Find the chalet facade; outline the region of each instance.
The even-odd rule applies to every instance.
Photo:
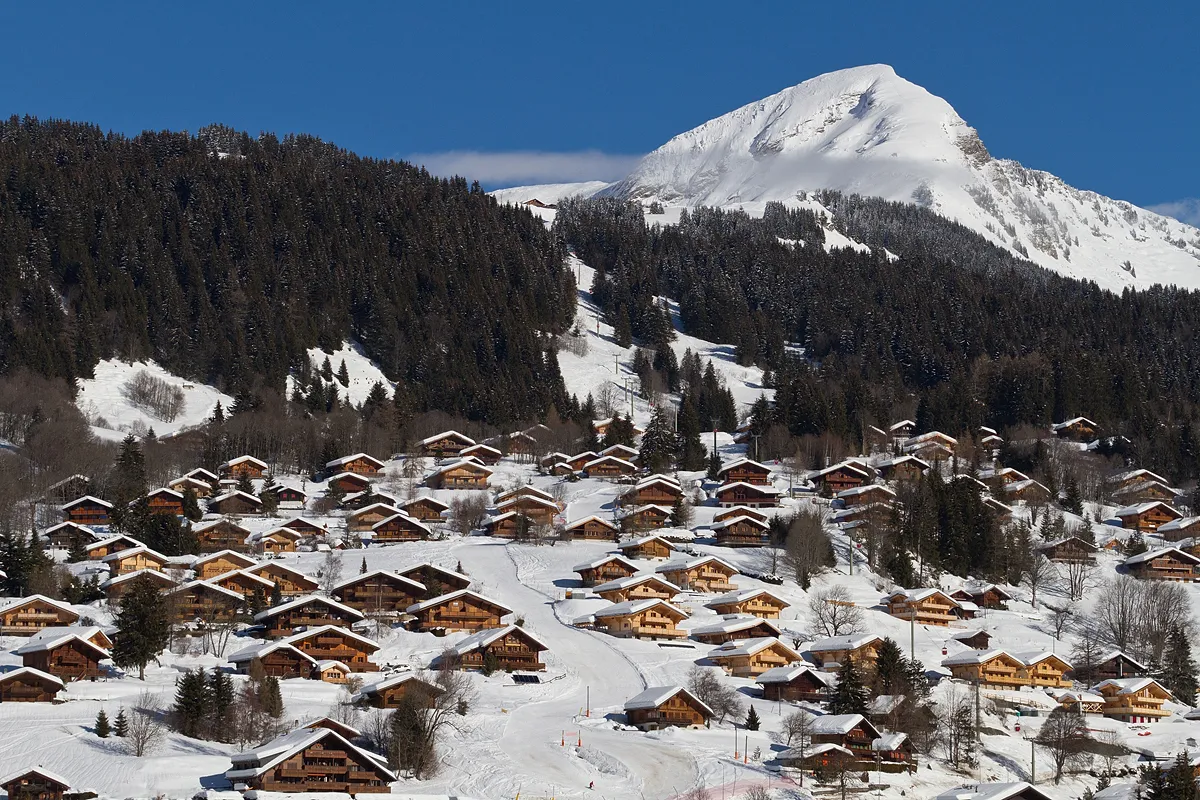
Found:
[[[735,547],[758,547],[765,546],[768,542],[769,524],[753,516],[733,516],[715,522],[710,529],[714,532],[715,542],[718,546]]]
[[[820,668],[825,671],[837,671],[846,659],[851,659],[864,671],[873,671],[879,648],[883,641],[880,636],[869,634],[831,636],[815,641],[809,647],[809,653]]]
[[[389,544],[427,540],[432,536],[432,532],[426,525],[404,513],[397,513],[374,524],[371,528],[371,543],[376,544]]]
[[[303,537],[300,533],[289,528],[275,528],[275,529],[248,537],[247,544],[256,552],[264,554],[295,552],[299,543]]]
[[[58,692],[62,691],[64,687],[63,681],[55,676],[30,667],[23,667],[0,674],[0,703],[13,702],[52,702],[56,700]]]
[[[666,639],[685,638],[687,633],[675,627],[688,616],[685,612],[661,599],[648,599],[617,603],[579,620],[575,624],[588,625],[614,636],[624,638]]]
[[[670,558],[676,551],[675,547],[661,536],[651,535],[642,537],[620,544],[617,548],[624,557],[649,560]]]
[[[645,574],[620,578],[597,585],[593,589],[594,593],[613,604],[629,600],[648,599],[661,599],[670,602],[680,593],[680,589],[657,575]]]
[[[781,634],[780,628],[772,621],[748,615],[729,615],[721,618],[718,622],[691,629],[690,637],[706,644],[718,645],[733,641],[758,638],[778,638]]]
[[[961,608],[959,603],[940,590],[928,588],[897,591],[885,598],[889,615],[907,620],[914,619],[921,624],[943,626],[948,626],[956,617],[956,610]]]
[[[275,497],[277,508],[286,509],[302,509],[306,505],[308,496],[304,491],[292,486],[280,486],[275,489],[273,493]]]
[[[486,490],[492,473],[491,469],[474,461],[462,460],[442,467],[435,471],[427,480],[427,485],[435,489],[457,489]]]
[[[503,627],[502,619],[512,613],[511,609],[472,591],[463,589],[409,606],[406,611],[416,618],[415,628],[420,631],[438,630],[471,632],[486,629]]]
[[[269,561],[246,569],[246,571],[268,579],[278,588],[282,597],[290,599],[299,596],[316,592],[320,587],[317,581],[298,571],[277,562]]]
[[[1062,563],[1085,562],[1094,561],[1099,550],[1095,545],[1080,538],[1072,536],[1056,540],[1037,546],[1036,550],[1049,560]]]
[[[458,455],[463,458],[471,458],[487,466],[494,466],[503,458],[503,451],[485,444],[480,443],[462,449]]]
[[[233,621],[245,604],[245,598],[240,594],[205,581],[193,580],[165,593],[164,597],[171,619],[178,623],[194,621],[213,622],[226,622]]]
[[[1002,487],[1002,492],[1006,502],[1011,503],[1019,502],[1032,503],[1046,503],[1052,499],[1051,493],[1046,486],[1035,480],[1030,479],[1007,484]]]
[[[426,588],[426,597],[432,598],[470,587],[472,582],[469,577],[460,573],[434,565],[428,562],[425,562],[397,571],[398,575],[423,584]]]
[[[502,514],[512,512],[522,514],[535,522],[535,524],[550,525],[560,510],[556,502],[540,497],[526,494],[507,498],[497,505],[497,510]]]
[[[836,497],[847,508],[877,504],[890,505],[896,500],[896,491],[880,484],[866,484],[859,487],[848,489],[838,493]]]
[[[385,462],[366,453],[357,453],[352,455],[332,460],[325,464],[326,471],[334,474],[344,472],[370,476],[378,475],[386,466]]]
[[[384,757],[356,747],[338,733],[327,728],[302,728],[279,737],[252,750],[232,755],[232,766],[224,775],[234,786],[253,790],[288,793],[305,792],[340,792],[352,795],[390,792],[390,785],[398,777],[388,769]]]
[[[1154,501],[1125,507],[1116,511],[1114,515],[1121,520],[1122,528],[1144,532],[1156,532],[1160,526],[1183,518],[1182,513],[1166,503],[1158,501]]]
[[[161,590],[167,590],[176,586],[176,582],[171,577],[164,573],[153,569],[143,569],[116,575],[102,582],[100,586],[110,603],[119,601],[136,581],[143,578],[152,582]]]
[[[398,707],[405,698],[414,693],[421,699],[427,698],[431,701],[441,690],[436,686],[421,679],[412,673],[401,673],[362,688],[352,697],[355,704],[376,708],[387,709]]]
[[[570,457],[561,462],[567,465],[571,472],[578,472],[582,470],[586,464],[598,458],[600,454],[589,450]]]
[[[710,652],[709,659],[719,665],[729,674],[736,677],[755,677],[775,668],[788,666],[801,660],[800,654],[776,638],[759,638],[728,642]]]
[[[64,521],[73,522],[77,524],[92,527],[107,527],[111,520],[112,504],[90,495],[86,495],[61,506],[64,513]]]
[[[23,665],[55,676],[66,681],[98,678],[103,675],[99,662],[109,658],[109,652],[91,641],[79,632],[64,632],[54,636],[38,636],[16,650],[16,654],[21,656]]]
[[[713,715],[713,710],[681,686],[663,686],[648,688],[626,702],[624,708],[627,724],[643,730],[656,730],[668,727],[706,727]]]
[[[546,669],[539,655],[550,648],[523,628],[513,625],[478,631],[453,645],[451,651],[462,667],[478,669],[492,668],[508,671],[540,671]]]
[[[705,556],[697,558],[672,562],[659,566],[655,571],[677,586],[699,592],[719,594],[732,591],[737,588],[730,580],[739,573],[736,568],[724,561],[713,556]]]
[[[401,513],[399,509],[383,502],[375,502],[362,507],[349,513],[346,518],[347,530],[359,532],[369,530],[378,522]]]
[[[1010,688],[1028,685],[1023,674],[1026,668],[1025,664],[1014,655],[1002,650],[995,649],[984,651],[968,651],[943,660],[942,665],[949,669],[953,677],[984,686]]]
[[[287,638],[300,629],[334,626],[348,628],[365,619],[363,613],[354,608],[331,599],[315,595],[309,595],[292,600],[254,615],[256,624],[262,625],[268,638]]]
[[[31,636],[48,627],[65,627],[75,624],[79,619],[79,615],[66,604],[42,595],[33,595],[10,600],[0,607],[0,635],[11,636]]]
[[[1112,496],[1115,502],[1125,505],[1130,505],[1158,501],[1169,503],[1176,502],[1182,492],[1158,481],[1147,480],[1113,491]]]
[[[592,515],[575,521],[565,526],[565,530],[572,538],[588,540],[609,540],[616,541],[620,534],[620,527],[600,517]]]
[[[1167,547],[1147,551],[1127,558],[1124,563],[1125,569],[1132,575],[1140,579],[1194,582],[1200,579],[1200,558],[1176,547]]]
[[[143,545],[113,553],[104,557],[102,561],[107,564],[113,575],[120,575],[146,569],[163,571],[168,563],[167,557]]]
[[[917,481],[930,467],[930,463],[911,455],[906,455],[882,461],[876,465],[883,480],[901,483]]]
[[[769,485],[763,485],[740,482],[726,483],[715,491],[718,505],[727,508],[738,506],[746,506],[754,508],[773,507],[778,506],[779,491]]]
[[[823,496],[832,497],[845,490],[862,486],[870,481],[870,474],[865,470],[857,466],[841,463],[810,474],[809,479],[817,490]]]
[[[783,610],[791,605],[770,591],[763,589],[747,589],[730,592],[717,597],[704,606],[722,615],[749,615],[764,619],[779,619]]]
[[[1035,652],[1023,652],[1014,654],[1023,664],[1017,675],[1023,681],[1023,685],[1041,688],[1070,688],[1074,682],[1064,677],[1072,670],[1072,664],[1052,652],[1037,651]]]
[[[208,499],[208,513],[238,516],[262,514],[262,502],[258,497],[235,489],[216,497]]]
[[[221,465],[218,470],[222,478],[239,478],[244,476],[250,479],[260,479],[265,477],[268,469],[267,463],[252,456],[244,455],[229,460]]]
[[[71,788],[68,780],[39,767],[32,769],[28,769],[0,778],[0,784],[10,800],[63,800],[65,794]]]
[[[1184,539],[1192,539],[1194,543],[1200,536],[1200,516],[1192,516],[1178,519],[1161,525],[1156,532],[1158,536],[1168,541],[1178,542]],[[1193,549],[1189,551],[1194,553]]]
[[[49,546],[68,550],[74,547],[86,547],[96,541],[96,535],[91,528],[72,522],[62,522],[44,530],[45,539]]]
[[[498,538],[514,540],[528,538],[538,523],[529,517],[515,511],[509,511],[489,518],[482,524],[482,531],[484,535]]]
[[[168,488],[160,488],[150,492],[146,496],[148,510],[152,514],[162,514],[180,516],[184,514],[183,503],[184,497],[182,493]]]
[[[1103,715],[1127,723],[1153,723],[1170,716],[1170,712],[1163,708],[1164,703],[1174,699],[1169,691],[1152,678],[1107,679],[1094,686],[1092,690],[1104,698]],[[1181,698],[1182,702],[1189,705],[1193,698]]]
[[[308,655],[318,662],[329,660],[338,661],[354,672],[374,672],[379,670],[379,666],[370,660],[370,656],[380,649],[380,645],[369,639],[345,628],[333,626],[321,626],[297,633],[282,641],[295,647]]]
[[[232,520],[223,518],[215,521],[192,525],[192,532],[196,536],[199,552],[204,553],[223,551],[232,551],[243,552],[247,550],[247,541],[251,535],[251,531],[239,525]]]
[[[233,653],[228,659],[240,674],[249,674],[256,661],[266,675],[279,679],[312,678],[317,667],[317,661],[307,654],[295,647],[282,641],[276,641],[253,645]]]
[[[234,550],[222,550],[202,557],[193,562],[192,568],[197,578],[203,580],[208,580],[235,570],[245,569],[255,565],[254,559]]]
[[[638,469],[637,465],[631,462],[615,456],[601,456],[584,464],[582,468],[583,473],[588,477],[606,479],[616,479],[631,476],[637,473]]]
[[[740,482],[754,485],[771,486],[770,475],[772,471],[770,467],[747,458],[739,458],[721,467],[718,473],[718,479],[725,483],[736,483]]]
[[[625,578],[635,575],[640,569],[622,556],[614,555],[607,555],[596,560],[575,566],[572,570],[580,575],[581,586],[590,587]]]
[[[236,592],[248,601],[257,601],[249,604],[261,606],[266,603],[273,590],[273,585],[270,580],[256,573],[252,573],[245,570],[232,570],[210,580],[209,582],[227,590]]]
[[[631,506],[657,505],[669,508],[683,497],[683,491],[679,482],[675,479],[666,475],[656,474],[647,477],[637,482],[623,497],[624,505]]]
[[[1062,422],[1053,424],[1051,429],[1058,437],[1077,442],[1092,442],[1098,437],[1098,425],[1085,417],[1077,417]]]
[[[347,472],[341,472],[329,477],[326,482],[327,490],[335,490],[344,494],[358,493],[366,491],[371,485],[370,478],[357,473]]]
[[[399,504],[399,509],[413,518],[426,523],[433,522],[439,522],[443,519],[442,514],[449,510],[449,506],[432,497],[427,496],[415,498]]]
[[[802,702],[818,703],[827,701],[830,697],[836,681],[831,673],[823,672],[806,665],[789,665],[770,669],[757,676],[756,683],[761,687],[764,700],[771,701]]]
[[[475,444],[475,440],[452,430],[440,433],[422,440],[418,446],[421,453],[425,455],[440,458],[457,455],[460,451]]]
[[[378,570],[357,575],[334,586],[330,592],[338,601],[367,615],[380,614],[398,614],[425,597],[426,587],[418,582],[389,571]]]
[[[672,508],[667,506],[647,504],[629,510],[622,516],[621,521],[623,527],[637,531],[661,528],[667,525],[671,519],[673,512]]]

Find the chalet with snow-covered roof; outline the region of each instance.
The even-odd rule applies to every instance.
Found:
[[[559,451],[554,451],[542,457],[539,461],[539,466],[545,469],[549,469],[559,463],[567,462],[571,457],[570,455]]]
[[[729,674],[736,677],[755,677],[769,670],[790,665],[801,660],[800,654],[776,638],[756,638],[730,641],[709,652],[708,658],[720,666]]]
[[[623,497],[623,502],[627,505],[639,506],[648,505],[658,505],[670,508],[683,496],[683,491],[678,481],[666,475],[656,474],[644,478],[636,483]]]
[[[1161,525],[1183,518],[1182,513],[1166,503],[1159,501],[1154,501],[1128,506],[1117,510],[1113,515],[1121,520],[1122,527],[1129,530],[1135,530],[1143,532],[1156,532]]]
[[[638,467],[634,463],[615,456],[601,456],[584,464],[582,470],[585,476],[593,478],[616,479],[631,476],[637,473]]]
[[[847,658],[853,659],[857,666],[865,670],[873,670],[879,647],[883,640],[881,636],[870,634],[854,634],[828,637],[814,641],[808,646],[808,652],[814,661],[822,670],[836,672]]]
[[[757,508],[777,506],[780,494],[773,486],[736,482],[722,485],[715,492],[718,505],[727,508],[738,506],[747,506]]]
[[[1094,561],[1099,550],[1097,546],[1078,537],[1073,536],[1051,541],[1037,546],[1036,550],[1049,560],[1064,563]]]
[[[767,589],[744,589],[725,593],[706,603],[705,607],[723,615],[733,615],[746,614],[765,619],[779,619],[783,610],[792,605]]]
[[[253,495],[235,489],[209,499],[207,509],[209,513],[235,516],[262,514],[262,503],[260,499]]]
[[[487,518],[481,528],[484,535],[504,539],[523,539],[528,538],[539,523],[533,519],[516,511],[509,511]]]
[[[845,490],[837,494],[836,498],[841,501],[843,507],[848,508],[867,505],[891,505],[897,497],[895,491],[881,484],[865,484],[865,485]]]
[[[588,450],[569,457],[560,463],[564,463],[569,467],[572,472],[578,472],[582,470],[585,465],[599,458],[599,454],[594,451]]]
[[[413,672],[404,672],[363,687],[353,696],[352,701],[357,705],[386,709],[397,708],[406,697],[413,695],[424,703],[431,703],[442,690],[435,685],[421,679]]]
[[[883,599],[890,615],[906,620],[914,619],[922,624],[930,625],[947,626],[956,618],[956,611],[961,605],[941,590],[932,588],[897,590]]]
[[[1105,679],[1094,686],[1093,690],[1104,698],[1103,715],[1127,723],[1153,723],[1170,716],[1171,712],[1163,707],[1166,702],[1176,700],[1168,690],[1152,678]],[[1193,698],[1184,698],[1185,703]]]
[[[471,632],[491,628],[503,627],[503,618],[512,613],[512,609],[468,589],[462,589],[409,606],[406,611],[415,618],[415,628],[420,631],[446,630]]]
[[[208,580],[232,571],[248,568],[255,565],[256,561],[248,556],[234,550],[226,549],[202,556],[192,563],[192,568],[197,578],[204,580]]]
[[[142,569],[112,576],[101,583],[100,587],[105,593],[107,599],[111,602],[119,601],[129,589],[138,579],[143,578],[152,582],[161,590],[166,590],[176,586],[176,581],[163,572],[152,569]]]
[[[370,479],[363,475],[351,472],[341,472],[333,475],[327,479],[327,490],[335,490],[344,494],[359,493],[366,491],[371,485]]]
[[[342,498],[339,506],[349,511],[356,511],[378,503],[389,505],[399,509],[401,507],[396,496],[385,492],[375,490],[373,486],[362,491],[349,494]]]
[[[492,473],[491,469],[479,463],[469,460],[461,460],[439,467],[427,480],[427,485],[435,489],[461,489],[486,490]]]
[[[379,671],[379,666],[370,660],[370,656],[380,649],[379,644],[346,628],[332,625],[327,625],[308,629],[294,634],[283,641],[295,647],[308,655],[318,662],[329,660],[337,661],[348,667],[354,672],[372,672]]]
[[[1088,679],[1094,682],[1112,679],[1121,679],[1142,677],[1149,671],[1146,665],[1136,660],[1119,650],[1115,650],[1102,655],[1090,670],[1086,670]],[[1075,672],[1082,671],[1077,668]]]
[[[981,498],[984,505],[993,513],[997,520],[1002,521],[1006,521],[1012,518],[1013,514],[1013,508],[1001,502],[989,494]]]
[[[85,630],[72,631],[68,627],[55,635],[34,637],[13,652],[21,657],[23,665],[52,675],[67,681],[99,678],[104,674],[99,664],[110,657],[108,650],[96,644],[85,635]]]
[[[265,634],[268,638],[281,638],[290,637],[295,631],[308,628],[333,626],[349,628],[365,619],[364,614],[358,610],[335,600],[317,595],[309,595],[294,599],[256,614],[254,618],[256,624],[263,626]]]
[[[456,431],[450,430],[435,435],[422,440],[418,446],[421,453],[427,456],[439,458],[455,456],[465,448],[476,444],[475,440]]]
[[[626,558],[647,559],[667,559],[677,550],[670,542],[660,536],[651,535],[637,538],[618,545],[618,549]]]
[[[167,484],[168,488],[180,493],[182,495],[189,490],[192,491],[196,498],[201,499],[209,497],[213,492],[213,487],[211,483],[201,479],[187,476],[182,476],[171,481]]]
[[[706,727],[714,714],[712,709],[681,686],[659,686],[648,688],[626,701],[624,708],[627,724],[646,731],[662,729],[668,727]]]
[[[832,745],[846,749],[852,753],[856,761],[862,761],[874,766],[875,758],[873,743],[880,738],[880,732],[863,714],[842,714],[840,715],[825,715],[814,718],[811,728],[810,741],[813,746]]]
[[[1012,654],[1023,663],[1018,672],[1018,677],[1028,686],[1044,688],[1070,688],[1074,682],[1065,677],[1072,669],[1071,663],[1055,653],[1048,651],[1029,651]]]
[[[1149,480],[1122,487],[1112,492],[1113,501],[1126,506],[1156,501],[1161,501],[1167,503],[1174,503],[1182,495],[1181,491],[1158,481]]]
[[[739,458],[722,466],[718,472],[718,479],[725,483],[736,483],[740,482],[749,484],[767,486],[771,485],[770,476],[772,469],[766,465],[748,458]]]
[[[820,703],[828,701],[836,684],[836,675],[815,669],[807,665],[797,664],[775,667],[767,670],[756,677],[756,682],[761,688],[764,700],[771,702],[778,701]]]
[[[112,574],[117,575],[148,569],[163,571],[169,561],[166,556],[142,545],[107,555],[101,561],[107,564]]]
[[[1029,476],[1013,468],[1007,467],[1001,467],[996,469],[979,471],[979,478],[990,486],[999,487],[1030,480]]]
[[[192,580],[164,593],[164,602],[168,610],[168,615],[174,622],[183,623],[198,620],[206,622],[228,622],[233,620],[245,605],[245,597],[239,593],[205,581]]]
[[[219,476],[215,473],[209,470],[202,468],[196,468],[187,472],[184,477],[192,478],[206,482],[211,486],[217,485],[220,480]]]
[[[459,453],[460,458],[472,458],[487,466],[494,466],[503,458],[503,454],[501,450],[486,444],[479,443],[474,445],[463,448]]]
[[[289,599],[318,591],[320,587],[317,581],[293,568],[276,561],[269,561],[246,568],[246,571],[260,576],[269,580],[278,588],[282,597]]]
[[[64,796],[70,789],[69,780],[40,767],[29,769],[23,769],[0,779],[0,788],[3,788],[9,800],[63,800]]]
[[[605,418],[605,419],[593,421],[592,426],[593,430],[598,438],[602,438],[606,436],[613,422],[620,418]],[[635,436],[640,436],[644,431],[641,427],[634,425],[633,430]]]
[[[1042,503],[1049,502],[1052,498],[1051,493],[1047,487],[1035,480],[1028,480],[1018,481],[1004,485],[1001,490],[1006,501],[1010,503],[1022,502],[1029,503]]]
[[[870,481],[870,474],[863,468],[843,462],[809,474],[808,478],[821,495],[831,497],[844,490],[861,486]]]
[[[324,535],[328,532],[326,528],[309,519],[301,517],[293,517],[283,522],[280,526],[294,531],[306,537],[312,537]]]
[[[427,590],[422,583],[389,571],[376,570],[352,576],[333,587],[330,593],[340,602],[365,614],[398,614],[425,597]]]
[[[675,627],[687,617],[687,613],[662,599],[629,600],[611,605],[576,621],[577,625],[590,626],[614,636],[624,638],[664,639],[685,638],[688,633]]]
[[[430,496],[422,496],[397,504],[399,509],[413,518],[426,523],[431,522],[441,522],[443,512],[449,511],[449,506]]]
[[[951,635],[951,639],[976,650],[989,650],[991,637],[986,631],[980,630],[970,630],[957,632]]]
[[[317,660],[293,646],[282,641],[259,642],[237,651],[228,657],[238,673],[247,675],[256,661],[261,667],[264,674],[278,679],[311,678],[317,667]]]
[[[451,592],[470,587],[472,582],[471,578],[461,573],[425,562],[396,571],[398,575],[423,584],[426,588],[426,598],[432,598],[447,594]]]
[[[645,504],[625,511],[621,517],[622,528],[633,531],[640,531],[660,528],[666,526],[671,520],[673,513],[672,507],[663,505]]]
[[[224,773],[226,778],[233,786],[252,790],[287,793],[308,792],[339,792],[353,796],[370,793],[389,793],[391,784],[398,776],[389,770],[384,757],[355,746],[335,731],[325,728],[302,728],[286,734],[251,750],[233,755],[231,768]]]
[[[590,540],[607,540],[616,541],[620,536],[620,527],[600,516],[592,515],[571,522],[564,529],[567,535],[575,539]]]
[[[250,479],[260,479],[264,477],[269,468],[266,462],[249,455],[244,455],[229,460],[221,465],[218,470],[222,478],[239,478],[244,476]]]
[[[934,800],[1053,800],[1050,796],[1036,787],[1026,782],[991,783],[974,783],[945,791],[938,795]]]
[[[85,495],[66,504],[61,507],[64,514],[64,520],[91,527],[105,527],[110,524],[113,505],[106,501],[89,495]]]
[[[247,551],[247,542],[251,535],[250,530],[227,518],[222,518],[214,521],[194,524],[191,529],[197,540],[198,548],[200,553],[226,551]]]
[[[1058,437],[1077,442],[1091,442],[1098,438],[1098,425],[1085,417],[1076,417],[1052,425],[1051,429]]]
[[[74,625],[79,619],[79,615],[64,603],[39,594],[5,601],[0,608],[0,635],[13,636],[31,636],[48,627],[60,627]]]
[[[953,456],[959,444],[956,439],[940,431],[931,431],[926,433],[911,437],[904,441],[902,448],[904,453],[917,456],[927,461],[943,460]]]
[[[1140,579],[1194,582],[1200,578],[1200,557],[1174,547],[1166,547],[1151,550],[1127,558],[1123,565],[1130,574]]]
[[[916,428],[916,423],[912,420],[906,419],[890,425],[888,431],[893,439],[902,441],[906,440],[914,435]]]
[[[276,507],[280,509],[303,509],[307,502],[308,496],[306,492],[294,486],[278,486],[273,492],[276,502]]]
[[[1156,532],[1158,536],[1168,541],[1179,542],[1185,539],[1195,539],[1200,536],[1200,516],[1185,517],[1160,525]]]
[[[348,472],[363,475],[377,475],[385,468],[386,462],[362,452],[332,460],[325,464],[325,471],[332,473]]]
[[[208,582],[225,589],[236,592],[248,601],[255,601],[255,604],[265,604],[273,591],[273,583],[267,578],[259,574],[250,572],[243,569],[237,569],[222,574],[213,578]]]
[[[718,546],[733,547],[761,547],[768,543],[769,524],[755,517],[744,515],[725,518],[719,521],[715,521],[710,528],[714,532],[715,542]]]
[[[690,637],[706,644],[720,645],[728,642],[756,638],[777,638],[782,634],[780,629],[773,621],[746,614],[737,614],[720,617],[717,622],[691,629]]]
[[[359,532],[370,530],[376,523],[401,513],[399,509],[389,504],[382,502],[375,502],[353,511],[347,515],[346,520],[347,530]]]
[[[276,528],[269,531],[251,535],[247,538],[247,542],[254,551],[265,555],[288,552],[295,552],[298,544],[302,538],[301,534],[288,528]]]
[[[97,538],[95,532],[89,527],[68,521],[59,523],[48,528],[44,532],[45,539],[49,546],[68,550],[74,547],[86,547],[95,542]]]
[[[523,494],[516,496],[509,497],[498,503],[497,510],[501,513],[516,512],[529,518],[537,524],[550,525],[560,510],[558,504],[552,500],[529,494]]]
[[[15,702],[53,702],[64,687],[64,682],[55,676],[30,667],[22,667],[17,669],[0,673],[0,703]]]
[[[609,602],[618,603],[629,600],[658,598],[670,602],[681,592],[680,588],[651,572],[619,578],[605,582],[594,587],[593,592]]]
[[[1028,685],[1024,673],[1026,666],[1018,657],[1002,649],[993,649],[984,651],[970,650],[954,655],[942,661],[942,665],[950,670],[952,676],[973,683],[977,682],[983,686],[1012,688]]]
[[[639,462],[640,454],[638,450],[632,447],[621,444],[615,444],[601,450],[598,454],[600,456],[614,456],[628,462],[636,464]]]
[[[714,556],[703,556],[678,561],[674,561],[658,566],[655,571],[680,588],[697,592],[719,594],[733,591],[737,588],[730,580],[739,573],[737,568],[725,561]]]
[[[918,480],[930,467],[930,463],[911,455],[903,455],[897,457],[886,459],[877,463],[876,467],[884,480],[895,482],[906,482]]]
[[[967,601],[972,602],[983,608],[1007,610],[1007,603],[1013,599],[1010,593],[995,584],[984,583],[982,584],[968,584],[950,594],[950,598],[958,602]]]
[[[585,587],[589,587],[632,576],[638,572],[639,568],[621,555],[610,554],[576,566],[572,570],[579,574],[581,585]]]
[[[1134,469],[1115,474],[1105,479],[1110,491],[1113,492],[1143,482],[1155,482],[1165,485],[1169,483],[1163,476],[1146,469]]]
[[[451,646],[450,652],[463,669],[484,669],[489,667],[507,671],[540,671],[545,669],[540,653],[548,651],[549,647],[524,628],[514,625],[509,625],[500,628],[480,630]]]
[[[146,495],[147,506],[150,514],[164,514],[178,516],[183,516],[183,493],[166,487],[153,490]]]

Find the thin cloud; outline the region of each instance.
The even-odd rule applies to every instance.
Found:
[[[458,175],[493,187],[514,186],[524,184],[575,182],[593,180],[610,182],[625,177],[636,165],[641,157],[636,155],[614,154],[593,150],[570,152],[522,151],[500,152],[464,151],[412,154],[406,158],[413,163],[422,165],[433,174],[444,176]]]
[[[1171,217],[1190,225],[1200,227],[1200,198],[1186,198],[1177,201],[1148,206],[1148,210],[1162,215]]]

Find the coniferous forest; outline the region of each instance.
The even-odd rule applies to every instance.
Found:
[[[174,372],[238,394],[284,389],[284,376],[301,367],[306,347],[334,348],[350,336],[360,341],[417,410],[436,408],[491,423],[539,416],[564,396],[549,338],[568,329],[574,313],[574,285],[560,252],[541,222],[522,209],[501,206],[463,179],[440,180],[406,163],[362,158],[309,136],[250,136],[217,126],[190,134],[152,131],[130,139],[86,124],[13,118],[0,125],[0,375],[23,368],[53,378],[87,377],[100,358],[153,359]]]

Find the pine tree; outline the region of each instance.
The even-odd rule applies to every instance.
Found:
[[[273,582],[270,598],[270,604],[272,608],[282,604],[283,600],[282,594],[282,590],[278,582]]]
[[[264,513],[271,514],[275,512],[278,507],[278,492],[280,488],[273,477],[268,477],[258,495],[261,502]]]
[[[1083,503],[1078,483],[1073,475],[1068,478],[1063,505],[1064,509],[1078,516],[1082,516],[1084,512]]]
[[[1180,702],[1189,705],[1194,705],[1198,688],[1196,664],[1192,658],[1191,647],[1186,634],[1181,628],[1175,628],[1170,632],[1163,658],[1162,673],[1162,682]]]
[[[349,387],[349,375],[345,360],[342,358],[336,376],[339,383],[344,387]]]
[[[145,680],[145,666],[162,652],[169,643],[170,627],[165,608],[160,596],[158,586],[147,577],[143,576],[131,580],[129,587],[121,597],[120,608],[115,619],[116,632],[113,638],[112,660],[119,667],[138,667],[139,680]]]
[[[751,704],[745,721],[745,729],[749,731],[758,731],[760,727],[761,721],[759,716],[753,704]]]
[[[675,459],[677,451],[677,440],[663,408],[656,407],[643,435],[639,454],[640,464],[652,472],[663,472],[670,468]]]
[[[81,536],[74,534],[71,538],[67,558],[70,563],[78,563],[88,559],[88,555],[86,547]]]
[[[98,712],[94,726],[94,732],[97,737],[102,738],[108,738],[110,734],[110,724],[106,712],[102,709]]]
[[[330,359],[327,354],[320,368],[320,374],[324,381],[331,382],[334,377]]]
[[[360,574],[366,574],[368,571],[367,563],[364,555],[360,566]]]
[[[200,738],[205,731],[206,720],[212,709],[207,681],[203,668],[185,671],[176,683],[176,693],[171,712],[172,723],[176,730],[183,735],[195,738]]]
[[[273,676],[269,676],[262,682],[259,694],[259,702],[264,712],[276,719],[280,719],[285,711],[278,680]]]
[[[715,450],[709,456],[708,460],[706,478],[711,481],[719,481],[721,476],[720,471],[722,467],[722,463],[719,455]]]
[[[230,718],[235,698],[232,680],[228,674],[217,668],[213,668],[207,680],[207,687],[210,710],[208,720],[209,738],[219,741],[228,741],[230,736]]]
[[[905,693],[907,674],[905,668],[905,659],[897,643],[888,636],[881,642],[877,652],[875,663],[875,686],[876,694],[887,694],[892,695]]]
[[[237,491],[252,495],[254,494],[254,489],[252,481],[247,472],[240,472],[235,485]]]
[[[854,659],[847,657],[839,670],[839,680],[829,703],[829,714],[866,714],[868,693],[863,683],[861,674]]]
[[[690,393],[684,395],[681,401],[678,417],[678,437],[680,446],[679,459],[679,469],[691,471],[705,469],[707,455],[707,451],[701,440],[701,423]]]
[[[182,502],[183,514],[187,519],[193,522],[199,521],[202,517],[204,513],[200,509],[196,493],[192,488],[188,487],[184,489]]]
[[[123,738],[128,735],[128,720],[123,707],[121,707],[114,721],[113,732],[115,736]]]

